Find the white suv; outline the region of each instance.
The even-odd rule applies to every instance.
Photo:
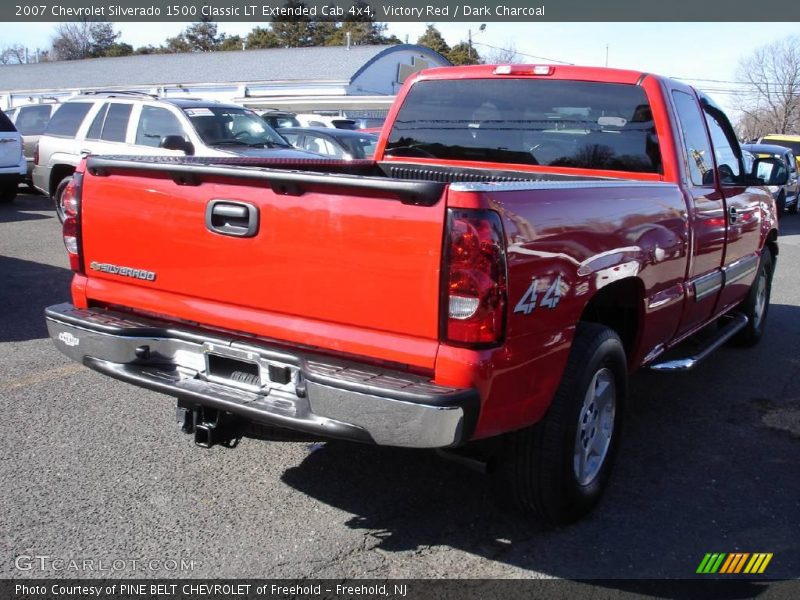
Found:
[[[26,163],[23,153],[22,139],[11,120],[0,110],[0,203],[11,202],[17,194],[19,184],[26,175]]]
[[[194,99],[167,99],[134,92],[100,92],[73,98],[63,103],[53,116],[39,142],[33,173],[33,186],[53,198],[58,218],[64,220],[60,197],[82,156],[90,154],[100,155],[209,156],[229,157],[236,156],[282,158],[318,158],[318,155],[294,149],[254,112],[241,106]]]

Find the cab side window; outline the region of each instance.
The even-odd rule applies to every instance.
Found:
[[[683,136],[684,146],[688,163],[689,173],[693,185],[713,185],[714,181],[712,154],[702,115],[696,101],[691,95],[676,90],[672,93]]]
[[[705,109],[705,115],[714,148],[719,180],[722,185],[738,185],[741,181],[742,170],[740,160],[734,151],[731,139],[733,134],[728,123],[713,112]]]

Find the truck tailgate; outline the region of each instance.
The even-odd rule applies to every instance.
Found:
[[[174,173],[162,170],[92,169],[91,160],[83,181],[81,210],[84,262],[89,280],[86,289],[88,299],[156,312],[167,316],[340,351],[363,352],[365,347],[347,347],[348,337],[363,339],[372,335],[370,346],[412,345],[418,366],[432,366],[438,337],[439,286],[445,202],[440,197],[424,206],[403,202],[377,182],[372,188],[364,185],[365,177],[352,177],[352,188],[339,175],[335,186],[308,185],[284,195],[267,179],[243,178],[242,169],[195,175],[191,185],[179,184]],[[258,231],[249,238],[211,231],[225,221],[225,212],[239,203],[249,204],[258,217]],[[208,223],[209,203],[222,200],[221,217]],[[375,358],[394,359],[398,353],[375,351]]]

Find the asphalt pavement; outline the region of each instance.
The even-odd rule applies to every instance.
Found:
[[[312,443],[245,440],[236,448],[201,449],[175,425],[173,399],[110,379],[74,363],[58,352],[47,336],[42,309],[68,299],[70,275],[55,214],[45,197],[25,194],[0,211],[0,577],[348,577],[597,578],[692,577],[706,552],[773,552],[766,575],[778,578],[800,577],[800,214],[784,217],[767,331],[759,347],[747,350],[725,347],[688,374],[637,373],[632,382],[633,410],[626,421],[619,461],[602,504],[583,523],[551,532],[497,507],[488,478],[429,452],[375,447],[344,442]]]

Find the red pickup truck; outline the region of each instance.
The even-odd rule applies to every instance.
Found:
[[[608,480],[619,438],[629,374],[641,366],[668,371],[687,369],[729,338],[753,345],[763,333],[778,250],[775,204],[764,183],[784,176],[775,161],[759,159],[747,167],[728,119],[708,98],[683,83],[643,72],[549,65],[480,66],[422,71],[405,84],[387,120],[374,161],[87,157],[65,193],[64,239],[74,276],[71,302],[45,311],[51,337],[63,353],[108,376],[177,397],[183,426],[202,445],[235,441],[245,425],[271,426],[319,436],[406,447],[491,449],[491,470],[506,496],[548,522],[567,523],[586,513],[597,501]],[[674,355],[680,342],[701,332],[703,345],[688,355]]]

